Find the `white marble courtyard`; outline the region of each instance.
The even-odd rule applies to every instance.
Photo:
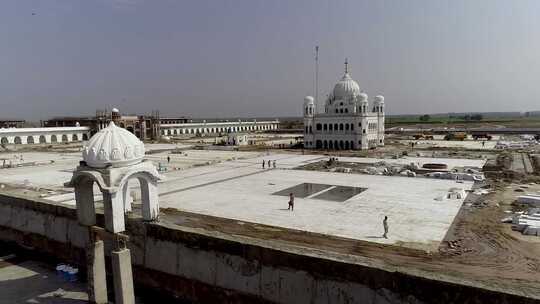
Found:
[[[462,204],[463,199],[442,199],[453,186],[470,190],[472,183],[457,183],[453,181],[422,178],[396,177],[296,170],[290,168],[328,158],[320,155],[275,154],[188,150],[186,155],[173,154],[169,168],[182,168],[182,170],[169,170],[164,173],[165,181],[159,184],[160,204],[162,208],[168,207],[191,212],[281,227],[381,243],[401,245],[414,248],[434,249],[443,238]],[[79,159],[73,155],[60,155],[55,163],[31,167],[2,169],[0,183],[23,183],[61,189],[62,183],[68,180]],[[308,183],[368,188],[362,192],[343,201],[316,198],[318,192],[304,198],[296,197],[294,213],[287,210],[288,197],[272,194],[303,183]],[[46,199],[74,205],[73,193],[51,193]],[[389,217],[389,239],[382,238],[382,220],[385,215]],[[262,159],[277,161],[277,169],[262,169]],[[165,162],[167,153],[146,156],[156,162]],[[348,158],[347,161],[361,161],[361,158]],[[193,164],[207,164],[209,161],[213,164],[193,167]],[[47,153],[43,155],[50,158],[55,155]],[[29,156],[35,159],[40,158],[35,155]],[[453,158],[452,163],[459,162]]]

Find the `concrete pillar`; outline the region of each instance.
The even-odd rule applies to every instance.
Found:
[[[95,225],[96,221],[93,190],[93,181],[89,180],[81,181],[75,187],[75,193],[77,213],[77,217],[80,224],[86,226],[90,226]]]
[[[122,193],[124,205],[124,211],[127,212],[131,212],[132,210],[132,206],[133,200],[129,193],[129,181],[126,181],[122,188]]]
[[[105,226],[106,230],[113,233],[117,233],[125,231],[124,206],[123,198],[121,192],[116,192],[112,193],[105,191],[103,194],[103,202],[104,208]]]
[[[143,220],[148,221],[153,221],[157,219],[159,214],[159,200],[158,195],[157,182],[150,181],[143,179],[139,179],[140,183],[141,190],[142,212]]]
[[[135,304],[133,282],[132,267],[131,263],[130,250],[128,249],[119,249],[121,250],[111,252],[111,259],[113,271],[113,276],[115,296],[115,304]]]
[[[87,285],[89,300],[90,303],[104,304],[108,303],[107,293],[106,274],[105,262],[104,245],[103,241],[99,240],[98,241],[90,242],[86,248],[87,264]]]

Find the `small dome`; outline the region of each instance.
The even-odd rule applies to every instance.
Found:
[[[374,99],[375,103],[384,103],[384,96],[380,95],[376,95]]]
[[[144,145],[135,135],[125,129],[118,127],[111,121],[109,126],[101,130],[92,137],[84,147],[82,156],[87,165],[94,168],[104,168],[110,165],[114,167],[122,167],[138,163],[142,161],[145,152]]]
[[[347,72],[336,84],[334,87],[333,94],[334,98],[340,100],[346,100],[350,97],[357,97],[360,93],[360,89],[358,83],[351,78]]]
[[[307,96],[304,98],[304,102],[307,106],[307,104],[313,104],[314,102],[314,98],[311,96]]]
[[[117,108],[113,108],[112,111],[114,113],[119,113],[119,110]]]
[[[366,93],[362,92],[359,95],[359,101],[362,102],[367,102],[368,98],[368,95]]]

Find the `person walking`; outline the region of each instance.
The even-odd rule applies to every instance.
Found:
[[[293,211],[294,209],[294,195],[295,194],[291,193],[289,195],[290,198],[288,204],[288,210]]]
[[[266,163],[264,159],[262,162],[262,169],[265,169],[265,165]]]
[[[167,162],[170,163],[170,157],[168,154],[167,158]]]
[[[271,166],[271,160],[268,160],[268,167],[270,170]]]
[[[276,166],[276,160],[273,160],[273,167],[275,170]]]
[[[388,224],[387,222],[388,218],[389,217],[385,216],[383,222],[384,233],[383,236],[386,240],[387,239],[388,229]]]

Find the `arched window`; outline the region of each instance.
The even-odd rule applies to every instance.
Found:
[[[327,124],[324,124],[323,126],[323,130],[326,131],[327,131],[328,127],[327,129]]]
[[[22,144],[22,141],[20,137],[18,136],[17,135],[14,139],[14,143],[17,144]]]
[[[316,143],[316,147],[317,149],[321,149],[322,147],[322,141],[321,140],[317,140]]]
[[[28,136],[27,139],[27,144],[34,144],[34,137],[32,136]]]
[[[343,113],[343,108],[341,108],[340,111],[340,113]]]
[[[335,112],[336,113],[338,113],[338,109],[336,107]]]
[[[347,140],[345,143],[345,149],[348,150],[349,148],[349,143]]]
[[[322,126],[319,122],[316,126],[316,130],[320,131],[322,128]]]
[[[312,133],[312,126],[309,126],[309,133]]]
[[[338,124],[336,124],[338,123],[334,124],[334,130],[337,131],[338,129]]]
[[[52,143],[56,143],[57,141],[57,136],[55,135],[51,135],[51,141]]]
[[[340,141],[340,149],[344,149],[344,142],[342,141]]]
[[[329,124],[329,131],[332,131],[333,127],[332,129],[333,125],[331,124]]]
[[[307,125],[306,127],[305,125],[305,133],[308,133],[308,129],[309,130]]]
[[[343,131],[344,127],[343,124],[340,124],[339,126],[339,130],[342,131]]]
[[[348,113],[348,108],[345,108],[345,113]]]
[[[68,140],[68,136],[64,134],[63,136],[62,134],[62,142],[67,142]]]
[[[329,144],[329,149],[333,149],[333,143],[330,139]]]
[[[334,149],[339,149],[338,141],[336,139],[334,142]]]
[[[351,123],[350,126],[350,130],[353,131],[354,129],[354,124]]]
[[[349,124],[345,124],[345,130],[347,130],[348,132],[349,128]]]
[[[328,149],[328,143],[325,139],[323,146],[324,149]]]

